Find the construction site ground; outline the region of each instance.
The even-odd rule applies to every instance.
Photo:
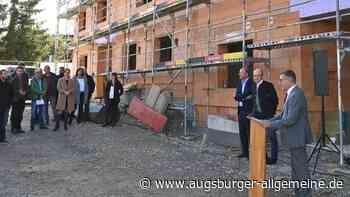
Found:
[[[39,130],[29,131],[24,134],[15,136],[8,133],[9,144],[0,144],[0,197],[147,197],[234,197],[248,196],[248,192],[245,188],[242,192],[238,188],[228,189],[162,189],[156,188],[154,181],[158,179],[169,180],[213,180],[217,179],[236,180],[243,180],[248,178],[248,160],[235,157],[239,154],[239,147],[223,147],[210,144],[201,145],[201,140],[187,141],[180,138],[154,133],[150,130],[135,126],[136,121],[124,115],[118,126],[113,128],[109,127],[105,128],[93,123],[73,124],[66,133],[62,128],[57,133],[51,130]],[[328,181],[335,179],[343,181],[343,189],[319,189],[313,191],[314,196],[350,196],[350,176],[329,174],[329,170],[337,166],[338,155],[332,153],[324,152],[321,156],[320,164],[317,169],[318,172],[312,175],[312,179],[317,180],[324,179]],[[277,179],[288,179],[290,175],[289,152],[282,148],[277,165],[267,166],[267,177],[273,177]],[[283,189],[277,192],[271,189],[266,192],[266,197],[294,196],[292,189]],[[148,177],[152,181],[149,189],[141,189],[139,183],[144,177]],[[29,126],[30,109],[26,109],[23,127],[28,130]]]

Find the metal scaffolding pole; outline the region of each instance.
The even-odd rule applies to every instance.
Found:
[[[76,53],[76,67],[79,67],[79,53],[80,37],[80,19],[81,7],[81,3],[79,0],[79,11],[77,23],[78,23],[77,34],[77,38]]]
[[[126,35],[127,37],[126,33],[127,35],[126,31],[123,31],[123,42],[124,44],[122,46],[122,53],[123,55],[121,56],[122,66],[122,72],[125,73],[125,74],[122,75],[122,80],[124,85],[126,83],[125,78],[126,80],[126,62],[125,59],[126,61],[126,56],[124,55],[126,52],[126,44],[127,40]]]
[[[65,23],[65,28],[64,43],[64,67],[67,68],[68,66],[68,40],[67,42],[68,38],[68,32],[67,34],[68,30],[68,19],[64,19],[66,20]],[[57,70],[54,71],[57,72]]]
[[[186,3],[186,33],[185,40],[186,44],[185,63],[184,67],[185,71],[185,93],[185,97],[184,116],[184,137],[188,137],[189,135],[187,122],[188,116],[188,66],[189,60],[188,62],[189,56],[189,46],[190,48],[189,39],[190,34],[189,36],[190,27],[189,29],[190,21],[190,13],[191,15],[190,8],[190,0],[187,0]]]
[[[210,99],[210,68],[206,68],[207,76],[207,98],[206,115],[206,124],[207,128],[209,127],[208,122],[209,111]],[[209,0],[208,5],[208,35],[207,52],[208,57],[210,54],[210,50],[211,32],[211,21],[212,7],[211,0]]]
[[[341,58],[340,49],[341,45],[340,34],[339,35],[340,29],[340,20],[341,22],[340,7],[339,0],[336,0],[336,27],[337,37],[336,41],[337,49],[337,80],[338,100],[338,118],[339,130],[340,150],[340,166],[343,166],[344,162],[343,157],[343,137],[344,133],[343,122],[343,116],[342,111],[343,113],[342,95],[341,90],[342,92],[341,85],[341,71],[342,67],[341,62]]]
[[[145,36],[144,38],[145,46],[144,61],[145,63],[144,62],[145,67],[147,64],[147,60],[148,46],[148,27],[146,22],[144,25],[144,32]],[[146,84],[146,75],[144,75],[143,78],[144,84],[144,88]]]
[[[272,17],[272,13],[271,8],[272,10],[272,1],[270,0],[268,0],[268,9],[269,13],[268,11],[267,23],[267,27],[269,28],[271,27],[273,22]],[[270,69],[272,68],[272,64],[271,49],[268,49],[268,56]],[[270,42],[272,39],[272,30],[268,31],[268,41]],[[271,80],[271,71],[270,71],[266,73],[268,73],[267,79]]]
[[[247,5],[246,0],[241,0],[243,1],[242,18],[242,48],[243,58],[242,67],[245,67],[246,65],[246,26],[247,22],[246,20],[247,18],[246,13],[247,9]]]
[[[107,45],[107,61],[106,66],[107,64],[106,72],[109,73],[111,72],[111,62],[112,64],[111,57],[111,33],[112,27],[111,23],[112,17],[112,10],[111,12],[112,4],[112,0],[107,0],[107,16],[108,28]],[[107,79],[109,79],[109,75],[108,74]]]
[[[129,55],[130,51],[130,36],[131,20],[131,13],[132,5],[131,0],[129,0],[128,13],[128,21],[127,34],[126,53],[126,83],[128,80],[129,67],[130,61],[129,63],[130,53]]]
[[[155,75],[154,71],[155,55],[155,27],[156,11],[156,2],[157,1],[153,0],[153,8],[152,29],[152,55],[151,59],[152,73],[152,78],[151,78],[152,84],[153,86],[154,80],[154,73]]]
[[[93,70],[94,62],[95,54],[94,56],[95,48],[95,31],[96,27],[95,29],[96,21],[96,9],[95,5],[92,5],[91,10],[91,18],[92,24],[91,22],[92,39],[90,49],[90,74],[92,74]],[[88,68],[87,69],[88,71]]]

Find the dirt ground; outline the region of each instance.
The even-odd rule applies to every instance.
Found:
[[[170,138],[126,123],[130,122],[124,117],[119,125],[113,128],[103,128],[93,123],[73,124],[66,133],[62,128],[58,133],[51,130],[39,130],[29,131],[24,134],[15,136],[8,134],[9,144],[0,144],[0,197],[149,197],[233,197],[248,196],[247,190],[240,191],[236,188],[232,189],[207,189],[203,186],[199,189],[157,189],[155,179],[180,180],[214,180],[218,179],[243,180],[248,178],[248,161],[244,159],[239,160],[236,156],[239,152],[238,146],[229,149],[212,145],[200,147],[198,142],[184,141],[177,138]],[[313,191],[314,196],[350,196],[350,176],[316,173],[311,179],[318,180],[324,179],[327,183],[335,178],[342,181],[343,189],[318,189]],[[288,179],[290,174],[289,159],[289,153],[282,149],[278,164],[267,168],[267,176],[277,179]],[[323,172],[330,168],[336,167],[337,155],[328,152],[321,159],[321,165],[318,170]],[[286,197],[293,196],[293,191],[289,189],[283,189],[277,193],[271,189],[267,191],[266,196]],[[24,124],[24,128],[28,130],[28,109]],[[151,180],[150,184],[151,188],[145,189],[141,188],[149,185],[139,185]]]

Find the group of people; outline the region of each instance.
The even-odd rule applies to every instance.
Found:
[[[31,109],[30,130],[35,130],[36,125],[41,129],[47,129],[50,124],[49,106],[50,106],[55,124],[53,131],[59,130],[61,121],[64,121],[64,129],[67,130],[75,117],[77,124],[90,120],[90,102],[95,89],[95,83],[93,77],[88,74],[84,68],[78,68],[75,75],[71,78],[71,70],[60,66],[58,75],[52,73],[49,66],[44,66],[44,73],[41,68],[37,68],[34,75],[30,81],[23,64],[16,68],[15,72],[11,73],[6,70],[0,70],[0,143],[6,142],[6,127],[11,109],[11,132],[16,135],[17,134],[25,133],[21,125],[25,108],[25,101],[31,99]],[[105,120],[103,126],[114,126],[119,118],[119,107],[120,97],[123,93],[123,86],[117,78],[117,73],[111,73],[110,78],[105,87],[104,97],[105,105]]]
[[[290,150],[291,158],[292,180],[301,181],[310,179],[310,174],[308,168],[307,160],[306,145],[312,142],[312,135],[308,115],[307,100],[302,89],[296,85],[296,75],[294,71],[290,70],[286,70],[280,74],[280,86],[285,94],[281,113],[276,114],[278,103],[278,97],[275,89],[272,83],[263,79],[263,70],[259,68],[255,69],[253,73],[254,80],[250,79],[246,68],[242,68],[239,73],[240,79],[234,99],[238,102],[238,112],[239,130],[241,145],[241,153],[238,157],[242,158],[244,157],[249,158],[250,117],[254,117],[266,129],[268,138],[271,145],[271,151],[270,156],[266,156],[266,160],[267,164],[275,164],[278,157],[278,144],[276,132],[278,130],[281,136],[281,142]],[[296,196],[311,196],[311,189],[307,188],[295,188]]]

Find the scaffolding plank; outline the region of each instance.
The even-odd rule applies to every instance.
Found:
[[[271,41],[263,42],[256,43],[248,45],[247,46],[248,49],[257,49],[264,50],[273,49],[284,48],[288,47],[301,45],[305,44],[309,44],[317,42],[328,41],[334,41],[339,36],[341,37],[348,34],[349,33],[344,32],[340,32],[338,36],[338,32],[324,32],[322,33],[312,34],[300,36],[296,36],[285,39]]]

